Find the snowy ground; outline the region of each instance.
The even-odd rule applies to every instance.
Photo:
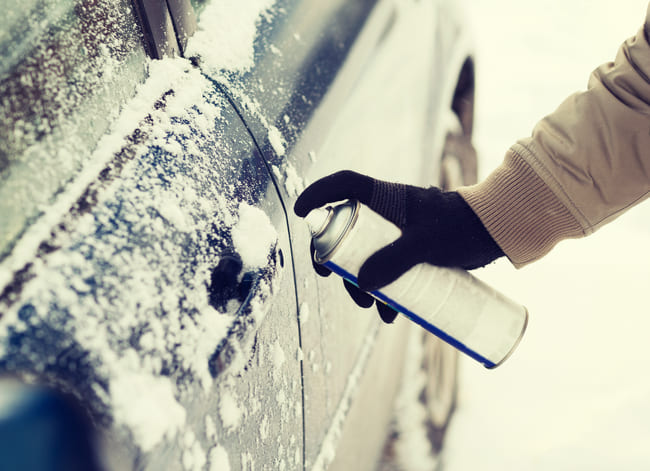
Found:
[[[514,356],[498,369],[489,371],[468,359],[461,364],[461,392],[459,408],[449,431],[444,457],[445,471],[492,470],[573,470],[650,469],[650,376],[646,366],[650,355],[650,310],[648,306],[650,275],[650,203],[646,202],[586,240],[562,242],[547,258],[519,271],[504,261],[476,273],[530,309],[529,329]],[[467,0],[479,54],[476,139],[481,157],[483,175],[497,164],[512,141],[529,134],[535,122],[556,107],[565,96],[586,86],[588,75],[598,64],[613,59],[619,44],[638,30],[644,18],[648,0],[589,0],[525,2],[518,0]]]

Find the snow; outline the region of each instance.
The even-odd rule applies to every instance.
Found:
[[[70,208],[124,144],[124,138],[134,130],[150,111],[151,104],[172,87],[183,88],[183,100],[175,96],[168,105],[178,110],[192,104],[192,100],[196,99],[196,93],[201,94],[202,86],[183,86],[193,81],[196,85],[205,83],[198,72],[191,69],[187,61],[180,59],[167,59],[163,61],[147,61],[148,75],[152,77],[137,87],[135,96],[126,103],[120,113],[120,117],[113,122],[109,130],[100,140],[90,160],[83,170],[39,219],[21,238],[16,247],[3,263],[0,272],[0,286],[7,284],[15,272],[24,266],[27,261],[33,259],[39,245],[53,227],[60,221]]]
[[[284,161],[280,166],[276,165],[272,166],[275,177],[278,181],[282,183],[287,194],[291,197],[297,197],[306,187],[305,182],[296,169],[291,163]]]
[[[310,316],[310,310],[309,306],[306,302],[302,302],[300,306],[299,311],[299,315],[300,323],[305,325],[308,321]]]
[[[171,439],[185,426],[185,409],[175,400],[172,384],[169,378],[157,377],[144,373],[125,373],[115,377],[111,384],[111,396],[113,401],[114,413],[116,420],[129,426],[137,442],[144,451],[150,451],[164,438]]]
[[[221,446],[216,446],[210,450],[209,457],[210,466],[209,469],[211,471],[230,471],[231,469],[228,455],[226,450]]]
[[[202,67],[209,73],[219,73],[225,70],[231,71],[244,72],[250,69],[254,63],[254,41],[258,23],[262,14],[274,4],[276,0],[249,0],[245,2],[238,0],[221,0],[217,2],[210,2],[200,16],[197,33],[188,40],[186,56],[200,56]]]
[[[89,186],[100,185],[94,211],[74,217],[70,231],[59,231],[61,249],[33,262],[32,271],[38,276],[24,286],[21,296],[35,315],[26,317],[19,303],[4,313],[0,334],[0,356],[10,349],[9,333],[24,332],[37,324],[56,325],[57,305],[70,317],[70,323],[61,326],[62,334],[84,352],[96,375],[88,379],[89,388],[112,415],[116,440],[128,440],[145,454],[165,447],[170,453],[170,466],[190,471],[230,469],[230,458],[222,443],[236,441],[245,418],[264,407],[258,397],[238,396],[233,388],[219,388],[216,414],[196,424],[188,419],[185,405],[201,401],[214,385],[209,361],[230,327],[241,302],[222,315],[209,305],[205,290],[221,249],[206,238],[214,232],[213,221],[222,222],[248,272],[269,266],[269,256],[279,237],[268,216],[260,209],[245,203],[237,204],[233,188],[220,184],[219,176],[236,170],[237,161],[216,156],[231,149],[221,148],[219,104],[213,83],[186,59],[168,59],[145,62],[149,77],[124,107],[113,111],[120,116],[92,154],[87,153],[84,168],[48,208],[43,217],[32,226],[0,269],[0,287],[10,281],[13,273],[31,260],[59,222],[73,218],[67,213]],[[190,43],[193,52],[200,55],[204,71],[246,72],[253,63],[253,37],[261,15],[272,15],[273,0],[212,2],[202,16],[201,31]],[[269,351],[273,377],[280,388],[273,395],[281,409],[283,421],[290,414],[301,415],[301,403],[295,401],[299,386],[296,382],[290,395],[282,373],[287,367],[287,357],[278,340]],[[118,182],[97,183],[97,175],[110,165],[127,138],[138,126],[145,131],[145,144],[136,148],[137,156],[122,168]],[[259,280],[249,307],[251,317],[259,326],[270,306],[268,299],[281,273],[271,280]],[[228,375],[238,374],[251,354],[256,337],[232,346],[235,352]],[[286,144],[277,127],[268,137],[277,154],[282,155]],[[241,455],[244,468],[255,469],[254,453]],[[266,417],[266,437],[275,440],[275,424]],[[20,357],[37,358],[38,352],[26,344]],[[198,249],[188,270],[186,246]],[[286,456],[302,458],[300,444]],[[180,301],[191,315],[177,316]],[[222,433],[231,435],[220,444],[216,420]],[[222,35],[233,41],[227,48],[223,47]],[[163,96],[160,106],[151,106]],[[183,238],[191,239],[191,244],[183,244]],[[159,264],[152,272],[151,262]],[[97,296],[86,294],[97,289]],[[50,367],[39,363],[35,368]]]
[[[103,138],[78,179],[63,192],[44,218],[32,226],[3,267],[0,283],[10,280],[3,268],[18,269],[31,259],[39,246],[88,186],[93,183],[123,144],[125,137],[147,117],[156,125],[137,157],[123,167],[118,184],[107,183],[100,190],[95,212],[78,216],[69,233],[59,233],[61,249],[33,262],[32,270],[38,276],[23,287],[22,301],[4,313],[0,334],[0,356],[14,346],[7,342],[9,332],[22,332],[40,323],[57,325],[85,353],[98,378],[88,378],[90,390],[114,413],[114,429],[131,434],[134,445],[149,453],[166,441],[181,445],[180,463],[187,471],[204,469],[209,455],[211,468],[228,469],[228,456],[222,448],[203,449],[197,437],[203,437],[203,430],[190,430],[185,422],[186,383],[200,384],[206,392],[215,384],[209,370],[209,360],[235,318],[229,314],[219,315],[208,303],[204,287],[209,285],[211,270],[219,260],[217,252],[207,239],[215,219],[232,229],[233,241],[247,268],[257,268],[268,265],[268,257],[278,237],[268,217],[259,209],[246,204],[237,206],[227,188],[215,185],[224,164],[192,144],[192,136],[218,141],[219,105],[204,105],[206,99],[214,100],[213,85],[185,59],[169,59],[148,62],[151,77],[121,112],[121,116],[107,136]],[[227,392],[220,396],[218,416],[227,432],[234,433],[245,415],[235,396]],[[262,281],[250,306],[252,316],[260,323],[269,307],[261,298],[269,298],[272,282]],[[183,269],[187,257],[176,237],[189,237],[198,251],[192,271]],[[242,354],[232,359],[235,366],[243,365],[254,340],[250,344],[233,346]],[[177,312],[180,292],[191,316],[163,315]],[[63,306],[71,322],[63,324],[52,318],[61,312],[52,305]],[[130,251],[115,251],[133,237],[141,238]],[[20,357],[37,358],[39,352],[25,345]],[[153,110],[151,105],[165,93],[165,106]],[[206,418],[206,432],[216,435],[216,426]],[[160,155],[144,154],[143,148],[160,148]],[[152,262],[160,264],[158,277],[148,268]],[[18,312],[25,306],[35,314],[28,318]],[[159,176],[166,170],[172,170],[162,186]],[[163,370],[169,365],[179,372],[166,376]],[[228,151],[208,141],[213,152]],[[257,234],[253,241],[245,236],[247,231]],[[85,295],[95,289],[98,296]]]
[[[217,431],[216,426],[212,418],[208,415],[205,418],[205,434],[207,438],[211,441],[216,441],[217,437]]]
[[[278,128],[274,126],[270,126],[268,133],[268,139],[276,154],[280,157],[284,155],[286,151],[285,148],[285,142],[283,137]]]
[[[303,180],[299,175],[297,171],[293,165],[287,164],[285,170],[286,176],[285,185],[288,195],[297,197],[306,187]]]
[[[240,425],[242,421],[244,413],[240,407],[237,399],[233,392],[225,389],[220,391],[219,404],[219,414],[223,427],[229,432],[235,431]]]
[[[276,383],[282,378],[281,370],[286,361],[285,354],[281,346],[279,341],[276,340],[273,345],[271,354],[272,356],[273,373],[273,377]]]
[[[269,423],[268,416],[264,414],[262,421],[260,425],[260,437],[262,441],[266,441],[269,435]]]
[[[261,209],[254,207],[242,202],[239,206],[239,221],[232,230],[233,243],[245,266],[250,267],[260,267],[266,265],[272,247],[276,242],[278,238],[277,232],[268,217]]]
[[[206,437],[210,443],[215,443],[217,444],[208,451],[208,465],[209,463],[208,471],[230,471],[231,467],[227,450],[222,446],[217,443],[219,443],[216,426],[214,422],[210,416],[206,416],[205,423],[206,433]],[[202,467],[201,469],[206,469]]]
[[[184,441],[185,449],[182,457],[182,461],[185,471],[202,471],[207,461],[206,459],[206,455],[191,429],[184,434]]]
[[[503,365],[489,372],[471,360],[462,359],[459,407],[448,434],[443,455],[445,471],[528,469],[532,470],[566,469],[579,470],[646,469],[650,466],[650,406],[650,380],[647,371],[649,320],[646,295],[650,271],[648,252],[650,209],[646,202],[593,235],[583,240],[563,242],[544,259],[519,271],[503,261],[474,273],[530,309],[530,325],[519,347]],[[552,110],[570,93],[585,88],[590,71],[600,64],[613,59],[620,43],[637,32],[644,19],[648,0],[562,2],[558,0],[537,3],[502,0],[487,2],[472,0],[467,2],[473,19],[478,55],[478,76],[476,134],[483,175],[499,163],[507,147],[517,139],[529,134],[536,121]]]

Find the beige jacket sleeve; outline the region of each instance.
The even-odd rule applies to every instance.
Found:
[[[551,114],[537,124],[531,137],[521,140],[510,148],[503,163],[482,183],[458,190],[514,265],[520,267],[541,258],[560,240],[588,235],[647,197],[650,190],[650,5],[643,29],[621,46],[614,62],[602,65],[591,74],[587,91],[570,96]]]

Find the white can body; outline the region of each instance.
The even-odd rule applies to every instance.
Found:
[[[389,305],[440,338],[481,363],[488,368],[494,368],[503,362],[516,347],[526,328],[528,315],[526,309],[493,289],[464,270],[444,268],[421,263],[411,269],[394,282],[371,294],[377,299]],[[400,229],[368,208],[356,202],[348,202],[329,210],[334,212],[339,211],[344,207],[351,216],[347,225],[329,224],[321,230],[321,236],[331,230],[341,234],[329,234],[327,245],[334,245],[325,249],[323,244],[318,244],[318,234],[314,237],[317,261],[341,276],[356,284],[360,267],[370,255],[397,239],[401,234]]]

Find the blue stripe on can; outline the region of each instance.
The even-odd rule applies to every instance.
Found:
[[[414,322],[452,346],[462,352],[481,363],[487,368],[493,368],[497,365],[481,355],[425,320],[393,300],[389,298],[379,291],[374,291],[369,294],[398,311]],[[358,287],[358,282],[356,277],[330,260],[323,264],[324,266],[353,284]]]

